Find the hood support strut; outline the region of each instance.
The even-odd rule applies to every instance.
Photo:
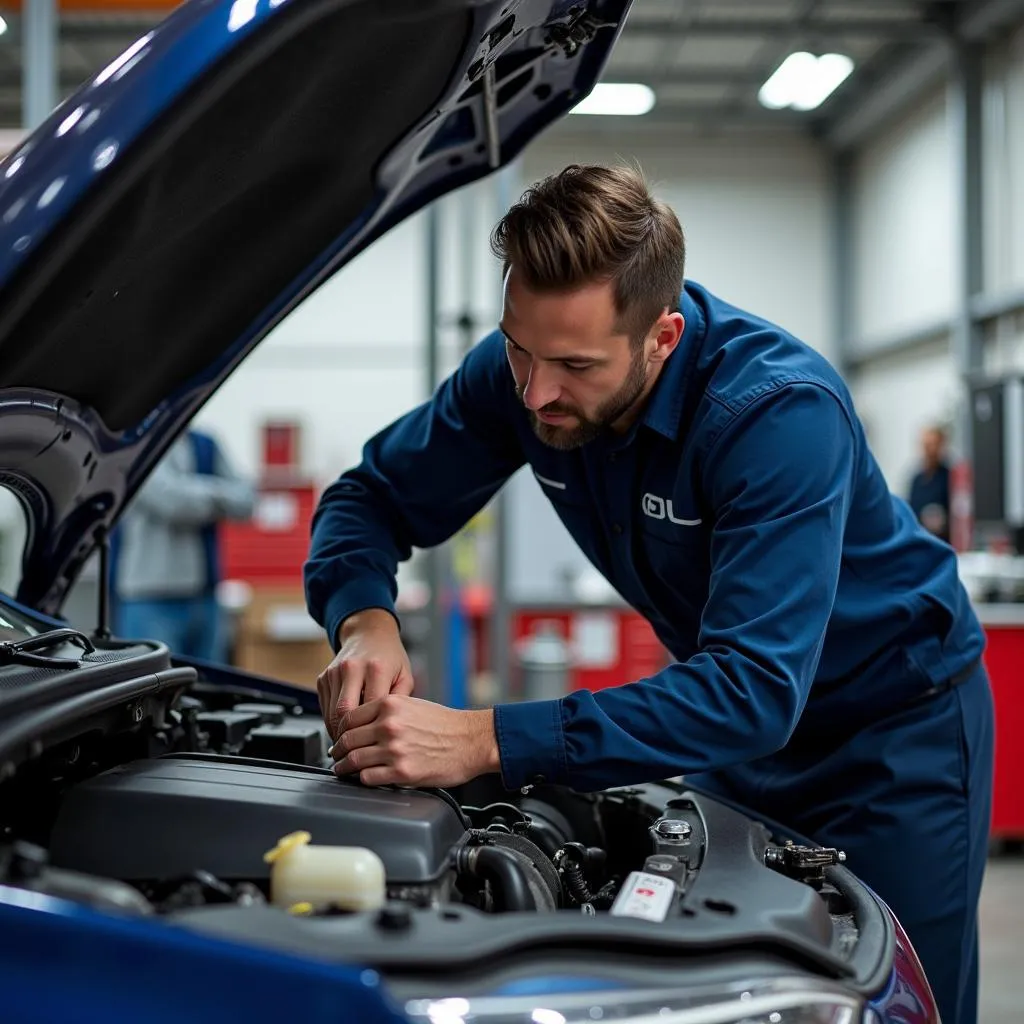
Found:
[[[110,573],[110,543],[109,534],[105,526],[100,526],[95,533],[99,554],[99,568],[98,605],[97,624],[94,636],[101,640],[110,639],[111,634],[109,620],[109,612],[111,584]]]

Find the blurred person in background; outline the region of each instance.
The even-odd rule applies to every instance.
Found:
[[[915,515],[923,527],[935,536],[948,543],[950,539],[950,468],[947,456],[947,435],[942,427],[934,425],[926,428],[921,434],[921,464],[911,481],[908,501]]]
[[[255,487],[235,473],[213,436],[191,429],[177,441],[137,493],[119,526],[113,547],[112,570],[117,635],[161,640],[176,654],[217,662],[228,660],[228,646],[215,588],[221,579],[218,532],[222,521],[250,519],[255,505]]]

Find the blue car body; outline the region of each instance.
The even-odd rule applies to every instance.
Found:
[[[0,164],[0,482],[19,495],[30,526],[19,592],[0,606],[31,618],[40,629],[60,625],[60,605],[80,569],[157,461],[220,384],[284,316],[358,252],[433,199],[506,165],[535,136],[587,94],[600,75],[625,19],[630,0],[426,0],[369,4],[304,0],[189,0],[76,92]],[[68,1020],[115,1022],[303,1020],[304,1024],[405,1021],[409,1013],[373,969],[261,948],[166,926],[158,920],[120,916],[12,885],[0,885],[0,981],[4,1022]],[[317,20],[350,16],[385,44],[398,31],[438,51],[434,95],[424,95],[394,116],[403,128],[371,154],[363,136],[317,140],[315,130],[303,135],[303,161],[290,168],[285,157],[266,160],[266,180],[230,181],[213,137],[206,137],[211,179],[224,198],[192,222],[198,190],[182,196],[156,236],[140,237],[152,211],[177,185],[160,170],[176,158],[199,180],[205,171],[192,127],[219,105],[243,117],[246,90],[279,107],[253,113],[289,126],[315,116],[323,95],[303,99],[304,79],[291,62],[278,80],[274,55],[317,30]],[[151,335],[169,309],[150,311],[155,266],[179,273],[162,295],[201,287],[188,263],[190,231],[244,257],[247,219],[264,217],[287,229],[279,204],[295,204],[306,176],[327,193],[326,172],[349,164],[358,171],[360,199],[315,230],[306,222],[307,245],[283,255],[248,294],[225,299],[226,318],[193,342],[185,362]],[[931,997],[910,946],[895,925],[892,970],[870,999],[867,1020],[932,1023]],[[593,977],[539,971],[528,981],[498,985],[486,994],[546,999],[595,988]],[[206,679],[297,700],[317,713],[314,694],[213,666],[200,666]],[[377,92],[363,93],[357,76],[346,99],[352,109],[409,102],[380,78]],[[128,357],[136,374],[129,398],[104,391],[103,377]],[[607,979],[602,987],[610,1007],[627,985]],[[309,59],[338,63],[342,82],[346,55],[327,51]],[[139,315],[118,320],[121,299]],[[244,126],[224,146],[244,145]],[[232,171],[248,166],[241,149]],[[104,315],[115,326],[103,337]]]

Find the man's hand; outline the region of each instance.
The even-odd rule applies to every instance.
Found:
[[[390,694],[410,695],[414,684],[409,658],[401,641],[396,620],[386,610],[373,609],[350,616],[339,629],[339,652],[317,679],[317,687],[322,715],[332,741],[336,741],[341,733],[341,718],[364,702],[376,701]]]
[[[363,784],[441,787],[459,785],[483,774],[500,770],[500,760],[491,710],[456,710],[425,700],[399,695],[390,695],[347,712],[343,719],[341,735],[334,746],[335,772],[340,775],[357,773]]]

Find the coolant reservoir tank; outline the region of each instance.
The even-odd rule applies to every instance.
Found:
[[[309,909],[318,910],[330,907],[353,911],[377,910],[384,904],[386,895],[385,869],[382,860],[370,849],[352,846],[310,846],[311,835],[307,832],[295,832],[281,838],[275,848],[264,854],[264,860],[271,865],[270,880],[270,899],[274,905],[290,908],[305,904]]]

